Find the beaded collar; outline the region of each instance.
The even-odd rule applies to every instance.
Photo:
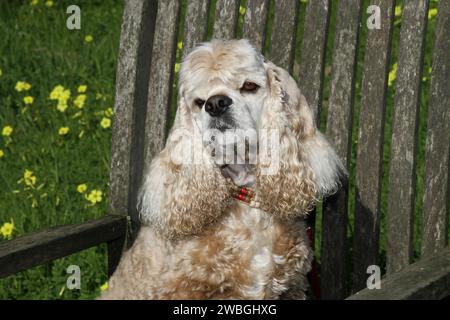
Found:
[[[260,208],[261,205],[260,200],[254,189],[247,187],[245,187],[237,186],[230,182],[231,197],[246,204],[251,207],[256,208]]]

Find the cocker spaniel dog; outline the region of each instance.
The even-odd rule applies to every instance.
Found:
[[[333,149],[316,127],[313,114],[295,81],[286,71],[267,61],[246,40],[214,41],[197,46],[184,60],[180,69],[178,107],[175,121],[162,152],[154,158],[145,175],[139,198],[139,209],[143,225],[133,246],[124,254],[101,299],[256,299],[305,298],[308,287],[307,278],[313,254],[308,241],[303,220],[318,199],[337,190],[341,176],[345,170]]]

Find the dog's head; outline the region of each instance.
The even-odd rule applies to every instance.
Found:
[[[214,41],[200,45],[188,55],[181,66],[180,75],[180,103],[185,104],[192,114],[194,122],[201,126],[203,130],[214,129],[221,131],[237,129],[257,129],[261,116],[264,102],[267,98],[267,78],[263,58],[246,40],[237,41]]]
[[[156,220],[163,228],[171,228],[167,225],[168,217],[181,223],[177,224],[184,228],[193,223],[199,231],[205,224],[198,220],[213,221],[223,213],[227,191],[225,177],[231,177],[236,184],[248,184],[254,186],[265,210],[281,218],[291,218],[306,213],[319,197],[336,191],[341,175],[345,170],[332,148],[316,128],[312,111],[301,94],[294,79],[284,70],[267,61],[245,40],[215,41],[198,45],[185,59],[181,65],[179,81],[179,99],[176,119],[163,152],[154,161],[149,176],[155,175],[160,186],[152,185],[151,178],[143,188],[141,200],[141,213],[145,221],[152,223]],[[178,187],[170,187],[169,179],[175,179]],[[148,198],[153,193],[165,193],[158,197]],[[195,197],[201,193],[201,204]],[[166,171],[163,179],[158,171]],[[147,202],[158,200],[156,205]],[[193,230],[188,228],[186,234]],[[150,192],[150,188],[158,190]]]

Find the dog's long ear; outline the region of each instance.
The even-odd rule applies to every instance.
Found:
[[[181,94],[175,121],[167,140],[165,147],[162,151],[152,162],[145,175],[143,184],[140,191],[138,207],[142,222],[153,227],[164,237],[174,239],[198,234],[208,225],[217,220],[224,210],[228,192],[226,182],[219,169],[214,165],[210,156],[202,149],[201,134],[197,130],[192,120],[191,113]]]
[[[335,152],[324,136],[316,128],[313,113],[299,89],[294,79],[284,70],[269,62],[265,64],[268,84],[268,95],[261,118],[260,137],[272,137],[271,148],[261,148],[263,152],[269,150],[268,155],[264,160],[264,155],[260,155],[261,161],[258,166],[257,175],[257,186],[263,207],[268,211],[283,218],[288,218],[306,214],[320,197],[334,193],[339,187],[341,178],[346,174],[345,169]],[[265,145],[264,141],[260,141],[260,145]],[[276,134],[274,139],[271,133]]]

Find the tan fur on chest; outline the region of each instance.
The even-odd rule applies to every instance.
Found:
[[[143,227],[135,244],[125,255],[117,270],[110,281],[110,290],[102,298],[108,299],[108,293],[114,296],[124,288],[134,288],[132,292],[123,292],[123,296],[144,299],[265,299],[276,298],[298,281],[297,277],[303,277],[309,269],[310,250],[305,237],[304,225],[299,222],[283,223],[264,212],[241,204],[234,204],[229,208],[221,221],[201,235],[186,241],[170,242],[155,235],[154,231],[147,227]]]

